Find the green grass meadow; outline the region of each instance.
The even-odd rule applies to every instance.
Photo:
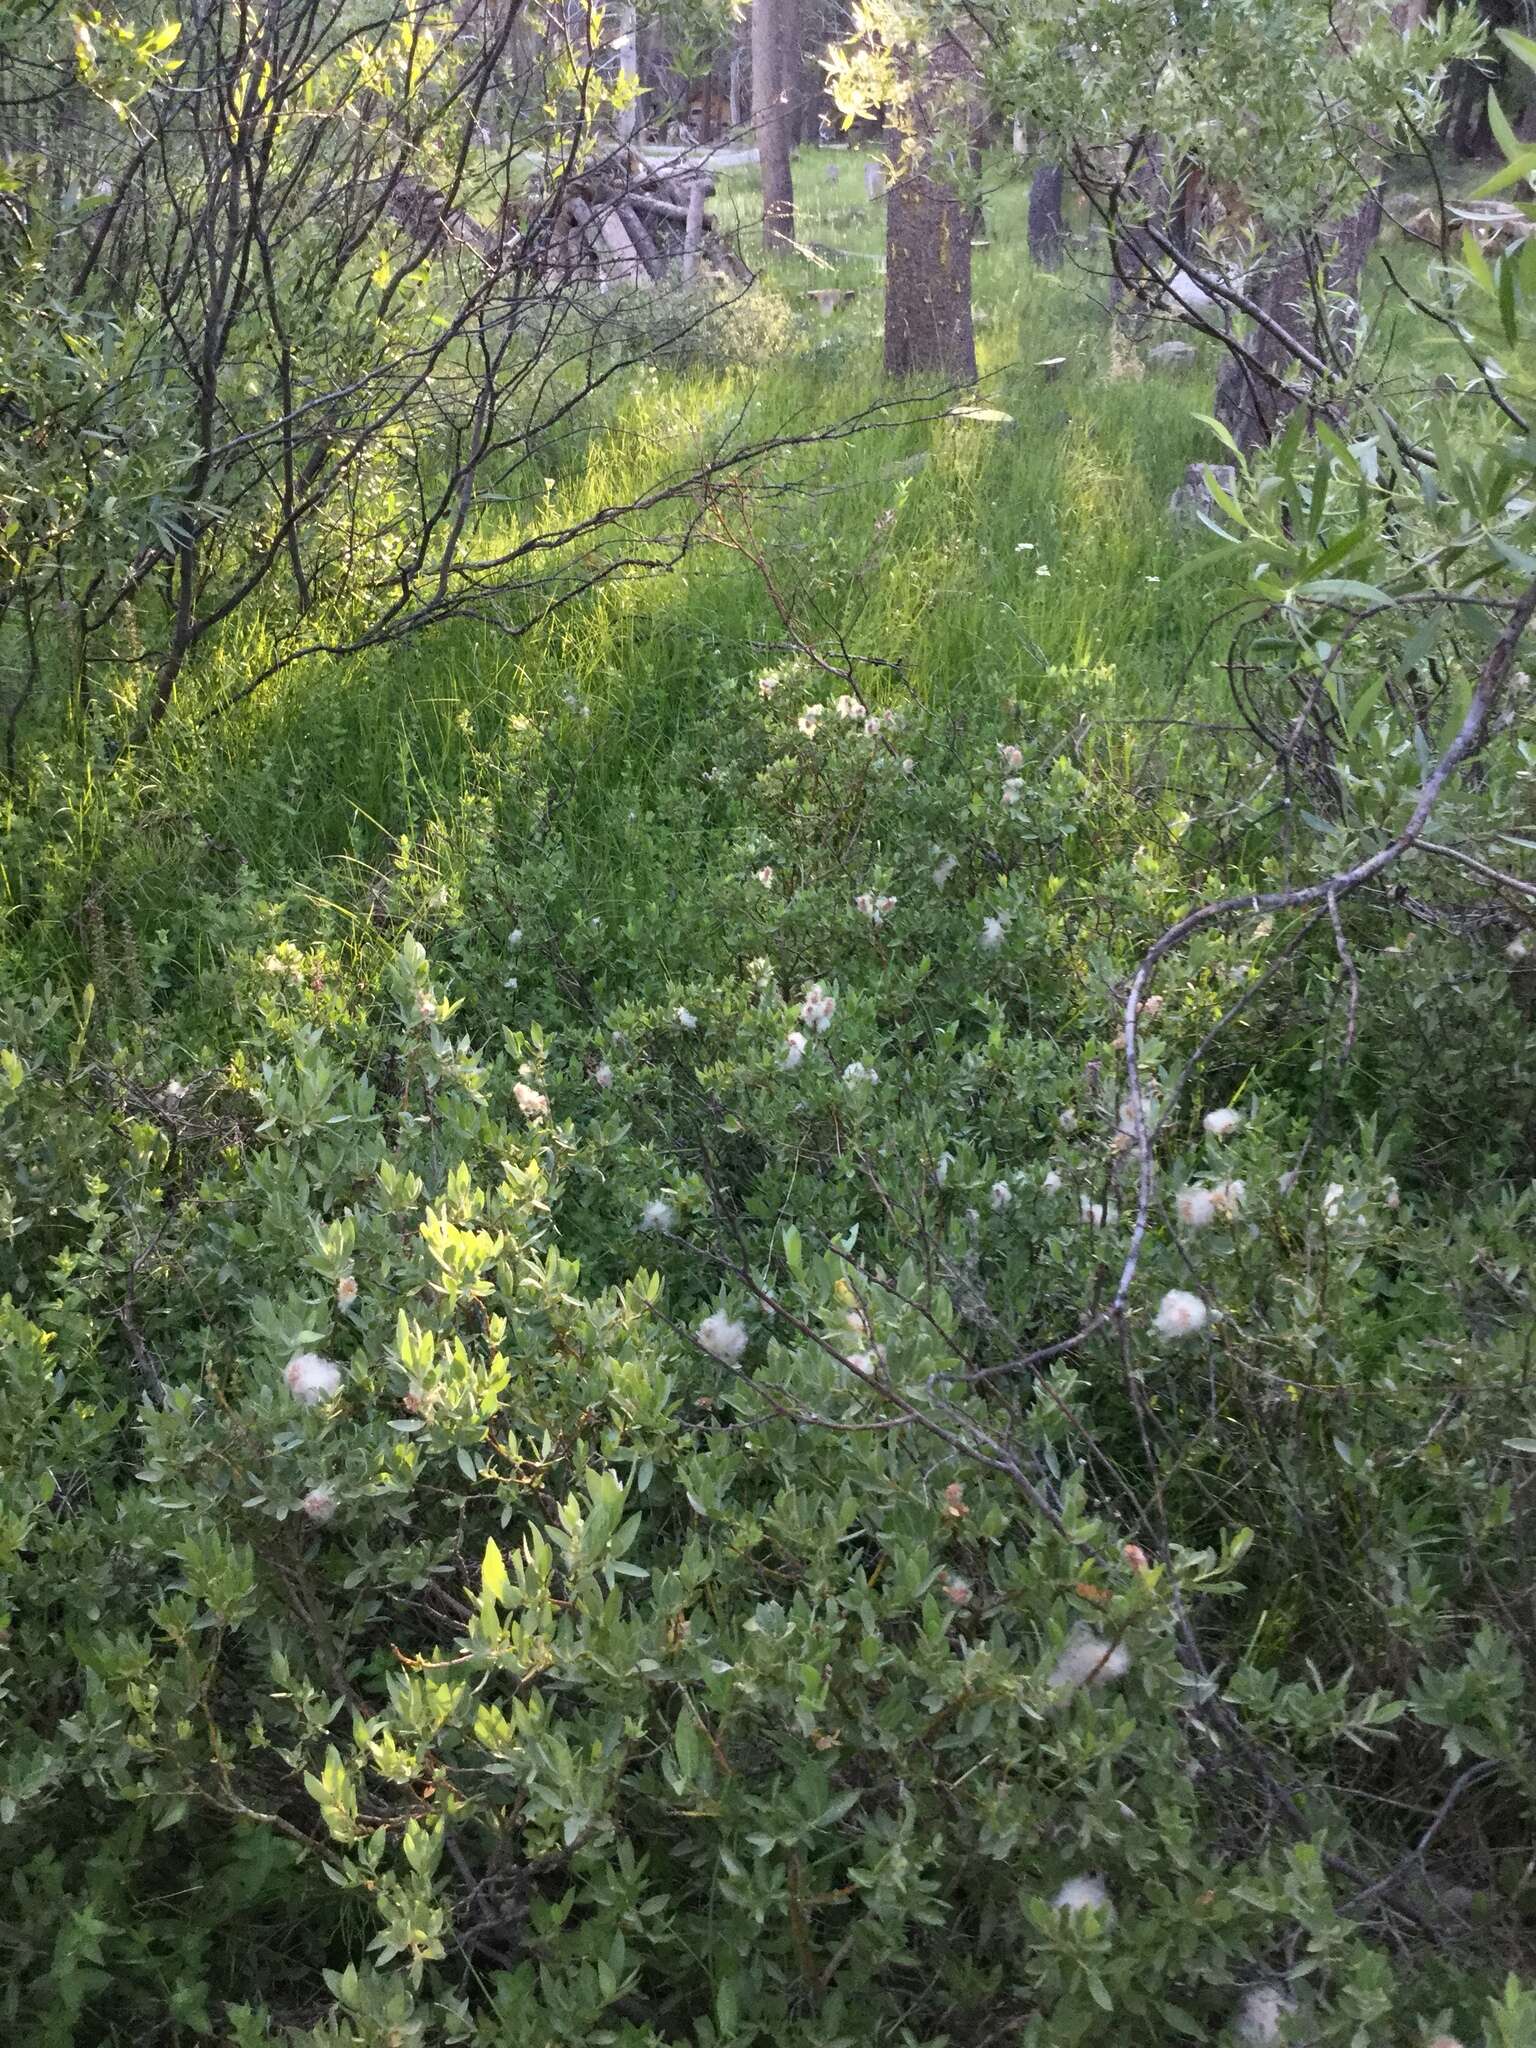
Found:
[[[129,949],[168,934],[177,974],[195,975],[201,916],[186,917],[187,899],[238,866],[248,882],[354,904],[402,840],[432,837],[441,854],[484,831],[484,805],[512,837],[553,800],[571,860],[586,873],[596,907],[635,855],[629,818],[669,784],[677,752],[715,712],[712,683],[771,664],[785,636],[757,572],[735,555],[705,543],[676,572],[613,583],[520,638],[468,623],[362,657],[304,661],[213,726],[202,721],[209,696],[263,659],[260,621],[228,636],[201,687],[194,681],[153,754],[118,771],[133,795],[82,782],[61,751],[0,843],[1,935],[25,924],[29,967],[79,977],[81,877],[93,910]],[[1092,277],[1035,273],[1024,249],[1024,188],[1015,181],[992,194],[974,276],[981,402],[1011,415],[1012,425],[947,419],[874,431],[779,460],[753,526],[805,636],[842,635],[852,652],[899,664],[899,689],[929,702],[1015,701],[1049,720],[1061,677],[1089,677],[1106,724],[1163,713],[1203,683],[1194,659],[1222,566],[1172,530],[1164,508],[1187,463],[1215,449],[1197,414],[1208,405],[1210,375],[1116,374]],[[769,361],[634,372],[590,436],[551,452],[530,491],[553,523],[625,498],[664,473],[681,440],[741,413],[750,436],[809,431],[865,412],[887,395],[880,364],[882,206],[866,201],[862,154],[807,150],[797,166],[799,236],[806,251],[766,282],[791,310],[793,346]],[[751,172],[724,173],[721,207],[738,207],[750,236]],[[857,291],[852,306],[825,317],[805,294],[830,281]],[[1054,355],[1068,360],[1053,382],[1034,366]]]

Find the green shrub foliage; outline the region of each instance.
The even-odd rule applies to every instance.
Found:
[[[1119,1269],[1128,1194],[1111,991],[1201,870],[1200,827],[1047,735],[810,695],[826,679],[795,667],[722,685],[709,756],[634,827],[659,858],[633,867],[630,910],[594,925],[555,835],[510,867],[487,832],[454,870],[404,848],[364,944],[280,938],[254,898],[227,909],[225,1044],[175,1072],[154,1028],[112,1055],[77,1008],[40,995],[5,1013],[4,1650],[11,2024],[27,2039],[698,2044],[1248,2039],[1427,2040],[1437,2025],[1527,2041],[1532,2008],[1502,1986],[1525,1893],[1526,1196],[1503,1190],[1503,1118],[1464,1096],[1466,1188],[1416,1147],[1445,1073],[1409,1074],[1401,1008],[1375,1012],[1320,1141],[1314,1048],[1335,983],[1331,941],[1280,956],[1263,923],[1196,941],[1147,1020],[1146,1056],[1165,1092],[1238,988],[1259,993],[1158,1135],[1164,1190],[1129,1318],[1054,1361],[1018,1363],[1076,1326]],[[1445,1027],[1529,1093],[1518,967],[1491,950]]]

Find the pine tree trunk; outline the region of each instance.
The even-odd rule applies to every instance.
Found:
[[[960,162],[947,167],[940,159],[937,130],[941,117],[963,99],[971,67],[961,44],[948,36],[930,55],[925,83],[912,108],[913,149],[887,193],[886,280],[884,358],[888,376],[936,375],[960,384],[976,381],[971,301],[970,212],[951,179],[965,168]]]
[[[1270,439],[1296,401],[1270,380],[1283,379],[1296,360],[1290,350],[1265,328],[1257,327],[1245,339],[1243,355],[1228,354],[1217,379],[1214,414],[1245,452],[1262,445]],[[1306,331],[1304,310],[1308,287],[1308,267],[1299,247],[1293,244],[1272,255],[1260,277],[1248,288],[1255,302],[1281,326],[1301,338]]]
[[[1355,319],[1363,270],[1379,231],[1383,204],[1378,191],[1331,230],[1321,285],[1336,296],[1325,324],[1314,284],[1314,265],[1304,244],[1292,241],[1276,251],[1250,292],[1254,299],[1278,325],[1325,361],[1346,361],[1355,346]],[[1282,339],[1257,326],[1244,345],[1251,362],[1230,354],[1217,379],[1215,414],[1246,452],[1271,439],[1298,403],[1303,403],[1315,380]],[[1273,379],[1287,380],[1279,389]]]
[[[759,157],[766,251],[789,250],[794,240],[794,209],[788,128],[781,75],[782,36],[780,22],[780,0],[751,0],[752,101],[755,136]]]
[[[1055,271],[1060,265],[1066,238],[1063,204],[1064,172],[1061,164],[1042,164],[1036,169],[1031,183],[1028,206],[1028,242],[1030,257],[1037,267]]]
[[[785,102],[785,123],[787,147],[791,149],[804,141],[804,116],[805,104],[802,0],[774,0],[778,20],[779,62],[779,87]]]
[[[1325,363],[1344,365],[1356,346],[1361,279],[1383,219],[1383,187],[1379,184],[1361,205],[1307,244],[1272,245],[1271,255],[1250,294],[1275,322]],[[1246,343],[1253,365],[1230,353],[1217,381],[1215,413],[1245,451],[1271,439],[1299,403],[1318,409],[1315,379],[1284,341],[1259,328]],[[1389,15],[1394,29],[1403,34],[1427,14],[1426,0],[1396,0]],[[1273,379],[1289,380],[1278,388]]]

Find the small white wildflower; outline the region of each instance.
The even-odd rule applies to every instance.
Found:
[[[549,1114],[549,1104],[547,1096],[523,1083],[514,1083],[513,1092],[514,1098],[521,1113],[528,1122],[538,1122]]]
[[[670,1232],[676,1220],[676,1213],[672,1204],[663,1198],[657,1197],[646,1201],[642,1211],[642,1228],[648,1231]]]
[[[1036,544],[1029,541],[1022,541],[1015,544],[1015,552],[1018,553],[1035,551]]]
[[[770,865],[764,865],[755,871],[755,877],[764,888],[771,888],[775,878],[775,869]]]
[[[1246,1182],[1239,1178],[1226,1180],[1215,1184],[1210,1190],[1218,1215],[1225,1220],[1232,1220],[1241,1214],[1246,1201]]]
[[[771,697],[779,686],[780,678],[777,672],[769,671],[759,676],[757,680],[757,688],[760,695],[766,699]]]
[[[1207,1134],[1218,1139],[1224,1139],[1234,1134],[1241,1126],[1244,1120],[1242,1113],[1231,1107],[1221,1107],[1208,1112],[1203,1119],[1203,1127]]]
[[[1059,1113],[1057,1121],[1060,1129],[1065,1133],[1071,1133],[1076,1129],[1078,1121],[1077,1112],[1069,1106]]]
[[[823,990],[820,983],[812,985],[806,992],[801,1008],[801,1020],[818,1033],[825,1033],[829,1028],[836,1006],[836,998]]]
[[[1060,1192],[1064,1184],[1061,1175],[1056,1170],[1052,1169],[1047,1171],[1041,1182],[1041,1192],[1049,1194]]]
[[[940,1155],[935,1165],[934,1178],[937,1185],[942,1188],[946,1185],[950,1170],[954,1163],[954,1155],[945,1149]]]
[[[1038,578],[1048,577],[1052,574],[1048,566],[1042,563],[1036,567],[1035,573]]]
[[[291,1359],[284,1371],[284,1378],[291,1395],[305,1406],[312,1406],[336,1396],[342,1382],[341,1369],[336,1363],[317,1353],[301,1351]]]
[[[1207,1228],[1215,1221],[1218,1213],[1215,1197],[1209,1188],[1192,1185],[1181,1190],[1177,1197],[1176,1208],[1180,1223],[1189,1229],[1196,1230]]]
[[[1023,759],[1022,749],[1014,743],[998,743],[997,752],[1005,767],[1011,770],[1017,770],[1022,767]]]
[[[1074,1913],[1085,1911],[1104,1913],[1110,1908],[1107,1889],[1101,1879],[1093,1875],[1083,1875],[1066,1881],[1056,1893],[1051,1902],[1055,1909]]]
[[[988,916],[983,923],[979,942],[983,950],[992,951],[996,950],[1002,945],[1007,929],[1007,919],[1002,916]]]
[[[1322,1200],[1322,1212],[1325,1221],[1330,1224],[1336,1223],[1342,1219],[1345,1212],[1347,1191],[1342,1183],[1331,1183],[1326,1187]]]
[[[507,935],[507,950],[515,950],[523,941],[523,930],[519,927],[514,929]]]
[[[1083,1222],[1094,1228],[1103,1228],[1114,1223],[1117,1217],[1117,1212],[1113,1204],[1107,1205],[1081,1196],[1080,1201],[1080,1215]]]
[[[1147,584],[1155,586],[1160,584],[1161,580],[1160,576],[1153,574],[1144,576],[1144,580]]]
[[[1267,2048],[1281,2040],[1281,2025],[1284,2018],[1296,2011],[1295,2001],[1286,1993],[1272,1986],[1262,1986],[1249,1991],[1241,2001],[1234,2016],[1233,2029],[1237,2039],[1253,2048]]]
[[[844,693],[837,698],[835,708],[838,718],[845,720],[859,719],[865,716],[865,707],[855,695]]]
[[[173,1078],[165,1083],[161,1092],[164,1100],[169,1106],[179,1105],[189,1092],[187,1084],[178,1079]]]
[[[939,890],[943,890],[953,875],[958,865],[958,858],[952,853],[945,853],[933,869],[931,878],[934,886]]]
[[[1112,1644],[1090,1629],[1078,1626],[1068,1639],[1048,1679],[1049,1689],[1059,1696],[1072,1694],[1084,1686],[1105,1684],[1124,1675],[1131,1665],[1130,1652],[1121,1644]]]
[[[914,775],[916,766],[915,758],[909,755],[903,757],[900,763],[900,771],[904,777],[910,778]]]
[[[806,707],[797,720],[797,726],[801,733],[809,737],[815,737],[820,720],[825,714],[824,706],[817,704]]]
[[[1021,801],[1024,787],[1022,777],[1008,777],[1002,784],[1001,799],[1005,806],[1015,806]]]
[[[1277,1183],[1277,1189],[1281,1196],[1288,1196],[1296,1186],[1299,1177],[1298,1170],[1292,1169],[1280,1174]]]
[[[989,1203],[992,1210],[999,1213],[1005,1210],[1011,1205],[1013,1198],[1012,1191],[1006,1181],[1000,1180],[992,1185],[989,1195]]]
[[[1522,933],[1514,938],[1505,948],[1506,958],[1516,964],[1522,963],[1529,957],[1531,949],[1527,936]]]
[[[941,1582],[941,1589],[945,1598],[954,1606],[961,1607],[969,1604],[973,1596],[973,1590],[967,1582],[957,1577],[950,1577]]]
[[[802,1063],[807,1045],[805,1035],[798,1031],[792,1031],[786,1036],[784,1052],[779,1062],[781,1069],[792,1072]]]
[[[416,998],[416,1009],[421,1021],[429,1023],[438,1017],[438,1003],[429,990],[418,991]]]
[[[310,1520],[318,1524],[325,1524],[335,1515],[338,1503],[333,1493],[326,1487],[317,1487],[308,1492],[300,1504],[302,1513]]]
[[[1163,1294],[1153,1324],[1154,1333],[1166,1341],[1176,1341],[1195,1336],[1205,1327],[1209,1312],[1202,1298],[1186,1290],[1172,1289]]]
[[[680,1005],[675,1009],[674,1014],[677,1023],[681,1029],[691,1032],[696,1029],[698,1021],[697,1016],[684,1006]]]
[[[722,1362],[733,1363],[740,1359],[748,1344],[748,1334],[744,1325],[729,1318],[721,1312],[716,1312],[702,1321],[696,1332],[697,1341],[704,1350]]]
[[[1382,1185],[1382,1199],[1385,1207],[1392,1212],[1399,1211],[1401,1200],[1400,1189],[1394,1176],[1385,1176]],[[1232,1184],[1241,1188],[1242,1182]]]
[[[867,1378],[872,1377],[877,1368],[883,1368],[886,1358],[885,1346],[880,1345],[851,1353],[843,1362],[860,1377]]]
[[[844,1069],[841,1077],[844,1084],[850,1087],[863,1084],[873,1086],[878,1082],[879,1077],[877,1071],[867,1066],[860,1059],[849,1063]]]
[[[518,977],[514,975],[504,978],[502,986],[509,991],[516,991],[518,987],[519,983]]]
[[[594,1086],[605,1090],[612,1086],[614,1077],[612,1068],[607,1061],[602,1061],[592,1072],[591,1079]]]
[[[1140,1006],[1140,1015],[1148,1021],[1155,1020],[1165,1006],[1165,998],[1160,994],[1154,994],[1147,997]]]
[[[354,1276],[349,1273],[340,1277],[336,1283],[335,1296],[338,1308],[344,1310],[348,1309],[358,1300],[359,1284]]]

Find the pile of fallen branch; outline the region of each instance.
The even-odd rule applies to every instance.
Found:
[[[492,271],[534,272],[554,290],[571,284],[652,286],[711,272],[747,285],[752,274],[706,204],[715,192],[714,181],[698,163],[653,167],[633,151],[621,150],[579,174],[565,178],[548,194],[538,182],[524,193],[521,203],[504,209],[499,225],[489,225],[407,172],[393,175],[386,203],[387,214],[412,237],[421,255],[455,247]]]
[[[534,252],[553,282],[588,282],[604,287],[623,285],[651,286],[714,271],[743,284],[750,282],[750,271],[705,204],[715,191],[714,180],[698,165],[652,166],[627,150],[562,183],[534,238]]]

